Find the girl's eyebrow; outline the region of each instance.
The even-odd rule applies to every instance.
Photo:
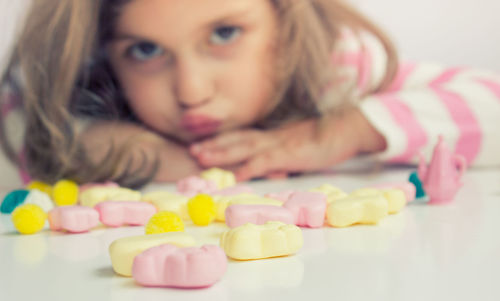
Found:
[[[206,22],[199,27],[198,31],[207,28],[212,27],[215,25],[225,24],[233,22],[237,20],[245,20],[249,18],[252,14],[246,9],[241,11],[231,12]],[[112,38],[113,42],[127,40],[139,41],[150,40],[135,34],[129,33],[117,32]]]

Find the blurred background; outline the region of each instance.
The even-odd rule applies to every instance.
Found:
[[[378,0],[346,0],[356,6],[388,32],[395,42],[403,58],[419,61],[441,62],[447,65],[471,66],[500,71],[500,19],[498,15],[500,11],[500,0],[494,0]],[[3,67],[5,57],[14,36],[16,22],[25,10],[26,5],[32,0],[0,0],[0,71]]]

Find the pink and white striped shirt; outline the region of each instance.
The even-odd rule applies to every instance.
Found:
[[[385,138],[387,143],[387,150],[375,156],[378,160],[397,163],[408,163],[413,164],[417,162],[417,155],[420,151],[429,158],[439,135],[443,135],[448,145],[458,153],[464,155],[471,166],[500,166],[500,74],[469,68],[447,68],[433,63],[416,63],[402,62],[396,77],[390,87],[383,92],[363,97],[359,106],[364,115]],[[362,36],[361,42],[346,37],[332,57],[332,64],[337,68],[344,68],[346,72],[356,78],[359,94],[376,86],[382,79],[387,59],[381,44],[370,36]],[[328,96],[327,90],[324,97]]]

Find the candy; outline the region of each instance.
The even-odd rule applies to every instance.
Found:
[[[152,216],[145,227],[145,234],[156,234],[170,232],[180,232],[184,231],[184,225],[182,220],[179,215],[175,214],[174,212],[164,211],[160,211]]]
[[[388,214],[388,200],[380,194],[375,194],[370,196],[350,196],[330,203],[327,208],[327,220],[329,225],[336,227],[344,227],[356,224],[375,224]]]
[[[160,234],[146,235],[127,237],[121,238],[112,242],[109,248],[109,253],[111,258],[112,266],[115,272],[120,275],[129,277],[132,276],[132,266],[135,257],[147,249],[157,246],[169,243],[173,244],[179,247],[189,247],[195,245],[195,239],[186,233],[178,232],[169,232]]]
[[[406,195],[402,190],[398,189],[385,189],[383,190],[371,188],[363,188],[355,191],[351,193],[351,196],[371,196],[382,195],[388,202],[388,213],[393,214],[399,212],[406,204]]]
[[[5,214],[9,214],[13,212],[17,207],[24,203],[25,200],[30,191],[26,190],[14,190],[6,195],[2,202],[1,206],[0,207],[0,212]]]
[[[141,199],[142,201],[151,203],[160,211],[169,211],[173,212],[177,214],[184,220],[189,220],[189,215],[187,209],[187,202],[189,197],[182,195],[165,191],[155,191],[143,195]]]
[[[107,226],[116,227],[127,225],[135,226],[140,225],[145,225],[151,217],[155,214],[157,210],[155,206],[147,202],[133,201],[106,201],[98,204],[93,208],[98,211],[101,223]]]
[[[225,212],[225,220],[228,227],[233,228],[249,223],[260,225],[264,224],[269,221],[279,221],[288,224],[295,224],[295,218],[291,211],[283,207],[268,205],[230,205]]]
[[[66,206],[75,205],[78,201],[79,187],[75,182],[67,180],[59,180],[54,186],[52,190],[52,198],[58,206]]]
[[[283,207],[291,211],[295,218],[295,225],[303,227],[317,228],[323,226],[325,218],[327,204],[326,197],[323,193],[313,192],[302,192],[298,191],[290,195],[289,199],[283,205]]]
[[[33,234],[38,232],[44,227],[47,215],[39,206],[31,204],[25,204],[16,208],[12,213],[12,220],[15,228],[22,234]]]
[[[416,194],[416,187],[411,182],[405,181],[407,182],[391,183],[378,184],[374,186],[373,187],[373,188],[382,189],[380,190],[395,189],[399,189],[404,192],[405,196],[407,202],[411,202],[415,200]]]
[[[422,183],[419,178],[418,174],[415,170],[415,172],[412,172],[409,177],[409,182],[410,182],[415,186],[416,192],[415,197],[418,198],[422,198],[426,196]]]
[[[250,194],[254,193],[254,191],[251,187],[244,185],[237,185],[235,186],[229,187],[216,191],[212,193],[213,195],[226,196],[236,195],[244,193]]]
[[[284,191],[276,193],[269,193],[264,196],[271,199],[273,199],[278,200],[284,202],[286,202],[295,191],[293,190],[288,190]]]
[[[337,187],[336,187],[329,184],[324,184],[316,188],[309,190],[312,192],[317,192],[325,194],[327,197],[327,203],[330,203],[337,200],[345,197],[349,195]]]
[[[50,196],[52,195],[52,187],[50,184],[40,181],[38,181],[34,180],[36,181],[32,181],[26,186],[27,190],[31,190],[36,189],[45,193]]]
[[[105,201],[141,201],[141,193],[127,188],[118,187],[107,187],[99,186],[86,189],[85,191],[80,194],[80,204],[84,206],[93,207],[99,203]]]
[[[50,228],[56,231],[61,230],[65,230],[71,233],[79,233],[86,232],[93,228],[99,224],[99,214],[95,209],[83,206],[65,206],[55,208],[49,212],[48,216]]]
[[[52,200],[49,195],[48,195],[44,192],[40,191],[37,189],[31,189],[24,202],[26,204],[34,204],[39,206],[46,212],[48,212],[54,208],[54,204]]]
[[[223,222],[225,221],[225,211],[228,206],[236,204],[270,205],[277,206],[281,206],[282,202],[281,201],[264,197],[254,194],[241,194],[239,195],[221,197],[215,198],[216,204],[216,220]]]
[[[236,185],[236,180],[235,176],[232,172],[228,171],[218,168],[212,168],[204,171],[200,174],[201,178],[215,182],[218,188],[218,189],[222,189]]]
[[[200,226],[204,226],[208,225],[214,221],[216,213],[216,207],[214,202],[211,196],[204,194],[199,194],[189,200],[187,206],[189,215],[194,224]]]
[[[217,185],[214,181],[209,180],[196,176],[191,176],[178,181],[176,186],[178,192],[184,195],[191,197],[197,194],[201,193],[205,193],[209,194],[214,192],[218,190]]]
[[[86,190],[91,188],[102,187],[114,188],[118,188],[120,187],[119,184],[109,181],[108,182],[100,183],[88,183],[80,186],[80,193],[84,192]]]
[[[132,273],[134,280],[141,285],[146,286],[165,287],[194,288],[207,287],[212,285],[218,281],[226,271],[227,265],[227,259],[224,252],[220,247],[212,245],[205,245],[201,247],[180,248],[171,244],[163,244],[149,249],[136,256],[133,262]]]
[[[300,228],[294,225],[289,225],[279,222],[269,222],[263,225],[246,224],[242,226],[224,232],[221,237],[220,244],[228,257],[239,260],[248,260],[259,259],[289,255],[297,252],[303,246],[303,236]]]

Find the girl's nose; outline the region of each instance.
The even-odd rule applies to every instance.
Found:
[[[212,97],[214,92],[214,88],[209,71],[204,68],[200,63],[195,60],[187,61],[179,61],[177,63],[176,69],[175,89],[176,97],[181,107],[188,108],[199,106],[208,102]]]

